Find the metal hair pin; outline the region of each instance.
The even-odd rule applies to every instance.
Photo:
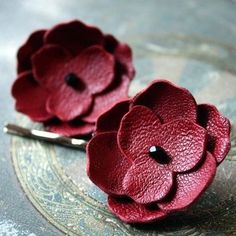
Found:
[[[26,128],[13,124],[6,124],[2,130],[6,133],[24,137],[32,138],[38,140],[40,140],[56,144],[77,148],[83,150],[85,150],[87,143],[88,142],[82,139],[70,138],[55,133],[44,131],[34,129],[30,129]]]

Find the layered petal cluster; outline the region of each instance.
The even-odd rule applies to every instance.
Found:
[[[97,122],[96,134],[89,143],[87,147],[88,160],[87,167],[88,176],[97,186],[108,194],[108,205],[110,210],[122,220],[129,223],[142,223],[151,222],[166,217],[169,213],[185,209],[195,202],[211,183],[214,177],[217,167],[225,158],[230,148],[230,122],[214,106],[207,104],[197,105],[192,95],[185,89],[164,80],[156,80],[149,87],[131,99],[119,103],[100,116]]]
[[[86,25],[78,20],[68,22],[57,25],[51,29],[47,30],[40,30],[31,34],[25,44],[21,46],[17,54],[18,68],[18,77],[14,83],[12,89],[12,93],[16,101],[16,110],[25,114],[35,121],[44,122],[48,130],[68,136],[86,135],[94,131],[96,118],[117,102],[127,98],[128,86],[134,75],[134,69],[132,63],[132,52],[128,45],[121,43],[112,36],[103,34],[98,28]]]

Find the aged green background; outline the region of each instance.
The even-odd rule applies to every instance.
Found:
[[[137,75],[130,89],[131,95],[143,88],[153,79],[158,77],[167,78],[176,83],[189,89],[196,97],[198,102],[210,102],[216,104],[221,111],[230,118],[232,123],[236,125],[236,1],[230,0],[151,0],[119,1],[103,0],[99,1],[93,0],[56,0],[52,1],[40,0],[0,0],[0,70],[1,74],[0,85],[0,114],[1,129],[6,121],[12,121],[31,127],[36,125],[14,111],[12,98],[10,96],[10,86],[15,77],[15,52],[33,29],[49,27],[61,21],[77,18],[99,26],[103,31],[112,33],[120,39],[127,42],[132,46],[134,53],[134,60],[137,70]],[[20,138],[11,138],[0,131],[0,235],[21,236],[64,235],[52,225],[72,235],[236,235],[236,187],[235,140],[232,149],[225,162],[221,165],[214,183],[198,203],[189,212],[178,214],[157,224],[144,227],[134,227],[123,224],[108,212],[105,205],[105,195],[90,183],[85,174],[85,154],[79,151],[58,147]]]

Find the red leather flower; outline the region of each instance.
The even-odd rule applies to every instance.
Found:
[[[69,22],[60,24],[48,30],[40,30],[32,33],[26,42],[19,50],[17,55],[18,63],[18,79],[13,83],[12,93],[16,101],[16,110],[29,116],[32,120],[46,123],[48,130],[69,136],[82,135],[90,133],[94,130],[95,124],[97,117],[117,102],[127,97],[127,92],[130,81],[134,75],[134,69],[132,63],[132,55],[131,50],[128,45],[119,42],[112,35],[105,35],[97,28],[83,24],[82,22],[76,20]]]
[[[213,180],[217,167],[224,159],[230,148],[230,124],[228,119],[222,116],[214,106],[207,104],[197,105],[191,94],[185,89],[176,86],[166,81],[156,81],[132,99],[118,103],[98,119],[96,134],[89,143],[87,147],[88,159],[87,172],[91,180],[100,188],[108,194],[108,205],[110,210],[122,220],[129,223],[142,223],[154,221],[166,217],[169,213],[185,209],[198,199]]]

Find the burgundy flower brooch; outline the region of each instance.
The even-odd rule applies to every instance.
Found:
[[[132,63],[132,59],[131,50],[128,45],[121,43],[111,35],[104,35],[98,28],[86,25],[78,20],[60,24],[49,30],[40,30],[32,33],[24,45],[20,47],[17,55],[18,65],[18,77],[14,83],[12,89],[12,94],[16,101],[16,110],[27,115],[34,121],[44,122],[48,130],[57,133],[68,136],[86,135],[93,132],[97,118],[101,114],[117,102],[123,99],[127,98],[128,86],[134,75],[134,69]]]
[[[158,80],[154,82],[146,89],[135,97],[117,104],[98,118],[95,136],[91,140],[87,147],[88,162],[87,173],[90,178],[97,186],[108,194],[108,208],[123,221],[129,223],[142,223],[151,222],[165,217],[170,213],[185,209],[195,202],[211,183],[214,177],[217,167],[224,159],[230,148],[230,125],[229,120],[222,116],[214,106],[207,104],[197,105],[193,97],[186,89],[178,87],[167,81]]]
[[[132,53],[129,46],[120,42],[112,36],[104,34],[96,27],[88,26],[79,21],[72,21],[58,25],[51,29],[37,31],[32,34],[18,52],[18,77],[13,85],[12,93],[16,101],[16,110],[27,115],[34,121],[43,122],[47,130],[52,131],[55,142],[55,134],[67,136],[66,142],[74,143],[68,137],[75,136],[79,137],[94,133],[88,144],[78,139],[72,140],[79,145],[86,145],[87,159],[87,173],[92,182],[108,195],[108,208],[125,223],[148,223],[164,218],[171,213],[187,209],[202,195],[212,182],[215,175],[217,166],[224,160],[230,148],[230,121],[219,112],[215,106],[208,104],[198,104],[188,90],[177,86],[165,80],[155,80],[144,90],[132,98],[128,97],[128,87],[134,76],[134,68],[132,62]],[[21,128],[21,133],[35,137],[34,133]]]

